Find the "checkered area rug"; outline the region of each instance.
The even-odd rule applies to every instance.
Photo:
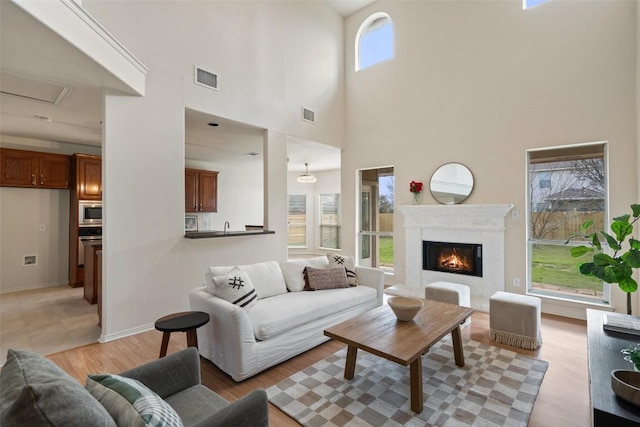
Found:
[[[547,367],[548,362],[521,355],[511,351],[469,340],[464,341],[465,367],[455,366],[450,334],[434,346],[423,357],[423,381],[424,409],[419,415],[410,409],[409,368],[394,363],[360,350],[357,357],[355,377],[350,381],[344,379],[345,348],[267,389],[268,400],[303,425],[308,427],[337,426],[526,426]]]

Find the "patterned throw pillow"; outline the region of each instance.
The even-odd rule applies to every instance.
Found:
[[[208,289],[210,293],[242,308],[247,312],[257,301],[257,296],[256,291],[247,272],[235,268],[225,275],[213,277],[214,289],[210,290]]]
[[[358,286],[358,280],[355,273],[355,266],[353,258],[337,254],[326,254],[329,262],[329,268],[335,268],[341,266],[346,269],[347,281],[350,286]]]
[[[303,274],[304,274],[305,284],[304,291],[310,291],[331,289],[344,288],[348,288],[347,278],[345,269],[342,267],[327,269],[318,269],[310,267],[305,267]]]
[[[173,408],[155,393],[136,380],[116,375],[88,375],[86,387],[92,395],[103,405],[119,426],[144,427],[182,427],[183,423]]]

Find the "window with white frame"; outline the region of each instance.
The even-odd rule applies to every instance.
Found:
[[[607,213],[606,143],[595,143],[528,151],[528,257],[529,263],[528,286],[529,292],[550,295],[561,298],[605,303],[609,301],[609,285],[596,278],[583,276],[579,271],[578,265],[581,261],[570,256],[570,245],[584,245],[584,241],[574,240],[567,244],[568,237],[580,231],[582,223],[587,220],[594,221],[594,230],[603,230]]]
[[[307,247],[307,210],[306,195],[289,195],[288,196],[288,247]]]
[[[330,194],[320,194],[320,247],[331,249],[340,249],[340,225],[341,221],[340,216],[340,194],[336,193]]]
[[[394,57],[394,35],[393,26],[390,16],[384,13],[375,13],[366,19],[360,27],[357,33],[355,43],[355,61],[356,71],[366,68]]]

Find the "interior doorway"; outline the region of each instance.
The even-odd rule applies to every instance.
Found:
[[[392,166],[359,170],[359,207],[358,228],[359,232],[358,245],[358,265],[383,269],[388,274],[394,274],[393,216],[394,212],[394,172]]]

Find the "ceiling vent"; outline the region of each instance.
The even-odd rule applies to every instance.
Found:
[[[6,72],[2,72],[0,79],[0,93],[4,95],[8,95],[25,99],[42,102],[53,105],[60,105],[68,96],[72,92],[72,88],[64,85]]]
[[[302,118],[303,120],[311,123],[315,123],[315,112],[309,109],[303,107],[302,110]]]
[[[212,72],[208,71],[196,66],[195,69],[195,83],[200,85],[214,90],[218,90],[218,75]]]

